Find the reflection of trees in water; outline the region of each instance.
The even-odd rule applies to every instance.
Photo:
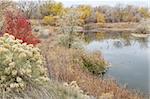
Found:
[[[138,42],[141,48],[148,48],[148,42],[149,44],[148,38],[149,37],[145,38],[139,38],[135,39],[135,42]]]
[[[135,38],[137,39],[133,38],[127,38],[129,39],[118,40],[120,41],[115,41],[113,42],[113,46],[116,48],[122,48],[126,46],[134,46],[137,42],[139,44],[140,48],[148,48],[148,38],[137,38],[139,39]]]
[[[109,33],[99,32],[97,33],[87,33],[85,36],[87,41],[89,42],[95,40],[103,41],[106,40],[107,45],[107,50],[108,48],[109,50],[111,43],[113,47],[118,48],[122,48],[126,46],[127,48],[127,46],[131,46],[133,45],[133,46],[137,43],[139,44],[141,48],[148,48],[148,38],[137,38],[131,37],[129,33]],[[107,41],[109,39],[113,39],[111,40],[115,39],[119,39],[117,41],[113,40],[115,41]]]
[[[123,45],[124,46],[128,46],[135,45],[137,42],[139,44],[140,48],[148,48],[149,47],[148,44],[149,43],[148,38],[132,38],[128,39],[124,39],[124,41],[122,41]],[[120,41],[120,43],[121,43],[121,42]],[[119,47],[119,44],[118,45]],[[121,45],[120,44],[120,46],[121,46]]]
[[[114,47],[117,48],[122,48],[123,47],[123,43],[120,41],[114,41],[113,44]]]
[[[131,46],[131,40],[129,39],[125,39],[124,42],[124,46]]]

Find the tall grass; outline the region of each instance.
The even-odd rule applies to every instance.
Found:
[[[90,96],[85,95],[79,90],[70,86],[70,85],[67,86],[63,84],[53,80],[51,80],[45,85],[39,86],[38,84],[38,86],[34,83],[31,82],[30,85],[27,90],[19,93],[13,92],[6,93],[2,92],[0,93],[4,93],[0,96],[0,99],[91,99]]]
[[[86,69],[83,68],[82,65],[80,58],[75,57],[79,55],[80,55],[80,50],[70,49],[62,47],[59,47],[57,46],[49,48],[50,47],[44,47],[44,45],[40,48],[42,48],[43,53],[47,58],[47,63],[49,64],[45,65],[49,68],[49,73],[51,78],[62,82],[62,81],[69,82],[76,81],[80,88],[89,95],[91,95],[97,97],[97,98],[102,96],[100,95],[105,95],[105,93],[109,93],[112,95],[112,99],[143,99],[143,97],[136,92],[129,91],[128,89],[120,87],[115,80],[109,79],[102,79],[97,76],[95,76]],[[44,42],[45,46],[47,46],[50,44]],[[77,62],[74,62],[75,61]]]

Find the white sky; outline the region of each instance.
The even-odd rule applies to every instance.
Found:
[[[106,5],[115,6],[116,4],[120,4],[127,5],[127,4],[131,5],[140,6],[144,6],[150,8],[150,0],[53,0],[55,1],[62,2],[65,6],[69,6],[82,4],[86,4],[94,6],[102,5]],[[15,1],[25,1],[23,0],[12,0]],[[37,0],[26,0],[29,1],[39,1]],[[40,0],[43,1],[47,1],[45,0]]]
[[[145,6],[149,8],[150,8],[150,0],[54,0],[57,1],[61,2],[66,6],[68,6],[82,4],[88,4],[93,6],[104,5],[108,5],[113,6],[117,4],[126,4],[124,5],[128,4],[138,6]]]

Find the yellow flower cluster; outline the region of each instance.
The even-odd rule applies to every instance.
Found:
[[[3,37],[0,37],[0,92],[1,90],[12,91],[18,91],[25,90],[28,84],[28,82],[33,81],[31,82],[39,83],[39,84],[49,80],[48,76],[47,75],[46,70],[43,65],[44,61],[42,60],[44,60],[41,54],[40,55],[40,50],[32,45],[27,45],[26,43],[22,43],[22,41],[17,39],[16,41],[13,36],[6,34],[5,33]]]

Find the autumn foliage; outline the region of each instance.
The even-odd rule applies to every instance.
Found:
[[[5,15],[5,19],[4,32],[12,35],[17,39],[23,40],[21,41],[28,43],[26,44],[30,44],[37,45],[35,44],[40,43],[40,40],[33,35],[32,32],[31,24],[30,24],[29,20],[24,17],[22,13],[18,12],[10,11],[6,11]]]

